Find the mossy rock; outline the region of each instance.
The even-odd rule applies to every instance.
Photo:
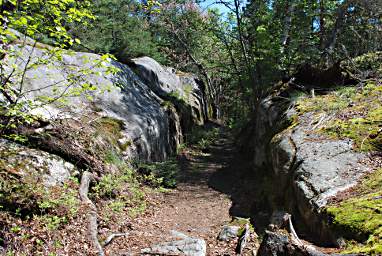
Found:
[[[355,239],[358,241],[349,241],[345,252],[354,253],[367,253],[373,255],[382,254],[382,169],[371,174],[362,181],[352,193],[350,197],[338,203],[327,206],[325,210],[332,218],[332,225],[339,233],[344,235],[347,239]],[[365,244],[360,244],[361,241]]]
[[[255,232],[253,225],[251,223],[250,218],[234,217],[233,217],[232,221],[227,225],[234,226],[239,226],[240,228],[238,233],[238,237],[239,237],[243,234],[245,230],[245,226],[248,224],[250,228],[250,232],[253,233]]]
[[[41,196],[47,188],[52,186],[61,185],[72,175],[76,174],[76,168],[71,164],[66,162],[58,156],[52,155],[42,151],[28,148],[18,144],[4,140],[0,140],[0,208],[13,211],[20,210],[33,212]]]
[[[334,139],[352,139],[355,143],[355,150],[365,152],[378,150],[382,152],[382,136],[376,136],[382,125],[382,86],[374,81],[369,81],[361,87],[341,87],[326,95],[320,95],[313,98],[305,96],[303,96],[296,100],[296,109],[300,116],[306,113],[312,113],[316,116],[328,116],[327,121],[320,126],[315,132],[328,135]]]

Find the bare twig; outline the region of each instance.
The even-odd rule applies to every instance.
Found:
[[[130,234],[126,233],[114,233],[107,237],[108,238],[104,241],[103,246],[106,246],[111,243],[113,239],[118,237],[127,236]]]
[[[249,239],[250,235],[250,227],[248,223],[247,222],[244,228],[244,231],[242,235],[239,239],[236,249],[236,253],[239,255],[242,255],[243,252]]]

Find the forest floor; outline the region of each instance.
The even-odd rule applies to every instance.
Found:
[[[217,237],[223,226],[231,221],[230,210],[232,203],[228,195],[215,190],[209,186],[209,182],[214,174],[231,163],[235,154],[232,140],[228,134],[222,133],[220,137],[207,149],[208,153],[204,153],[196,149],[189,149],[184,151],[179,158],[181,168],[177,180],[177,188],[164,192],[156,192],[149,195],[150,204],[144,214],[132,220],[128,236],[117,238],[110,245],[105,248],[105,252],[113,256],[115,251],[119,255],[139,255],[141,249],[146,248],[159,243],[176,240],[169,234],[173,230],[181,232],[190,237],[205,239],[207,246],[207,255],[235,255],[235,248],[237,244],[237,239],[226,242],[218,241]],[[248,251],[243,255],[253,255]]]

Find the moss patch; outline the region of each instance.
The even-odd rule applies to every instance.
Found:
[[[239,238],[244,233],[246,224],[248,224],[250,229],[250,232],[253,233],[255,232],[254,228],[250,221],[250,218],[248,218],[234,217],[230,223],[228,224],[231,226],[239,226],[240,228],[238,234]]]
[[[325,115],[329,117],[327,122],[322,125],[317,131],[328,135],[334,138],[338,138],[343,139],[347,138],[352,139],[355,143],[355,149],[359,151],[370,151],[382,149],[382,135],[372,139],[373,135],[376,135],[382,124],[382,85],[374,81],[370,81],[359,88],[353,87],[346,87],[340,88],[326,95],[317,96],[313,98],[307,97],[302,97],[296,100],[296,108],[300,115],[309,112],[313,112],[317,116],[321,116]]]
[[[358,242],[350,241],[346,249],[346,252],[353,253],[359,253],[378,254],[382,253],[382,173],[382,169],[381,169],[366,177],[352,193],[351,197],[339,203],[327,207],[326,211],[333,219],[332,225],[342,233],[351,237],[355,237],[362,241],[366,240],[365,244],[358,244]]]

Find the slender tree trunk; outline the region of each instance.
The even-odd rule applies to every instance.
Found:
[[[283,32],[281,40],[281,44],[282,48],[281,47],[281,52],[284,56],[286,54],[285,52],[288,46],[290,39],[290,33],[292,24],[292,20],[295,8],[295,4],[293,0],[288,0],[290,1],[287,1],[285,13]]]
[[[253,89],[255,94],[258,94],[259,87],[257,81],[256,83],[255,78],[252,72],[252,67],[250,57],[248,56],[248,52],[245,41],[243,30],[242,22],[242,18],[240,12],[240,0],[234,0],[235,10],[235,14],[237,21],[237,26],[240,44],[241,49],[244,59],[247,71],[248,76],[250,80],[250,83],[252,83]]]
[[[320,48],[322,51],[325,47],[325,0],[321,0],[319,1],[320,7],[320,35]]]
[[[330,58],[334,51],[338,36],[342,30],[345,17],[347,9],[349,5],[349,1],[345,1],[345,2],[341,4],[338,8],[337,12],[336,19],[331,35],[326,43],[323,55],[325,65],[328,67],[330,64]]]

